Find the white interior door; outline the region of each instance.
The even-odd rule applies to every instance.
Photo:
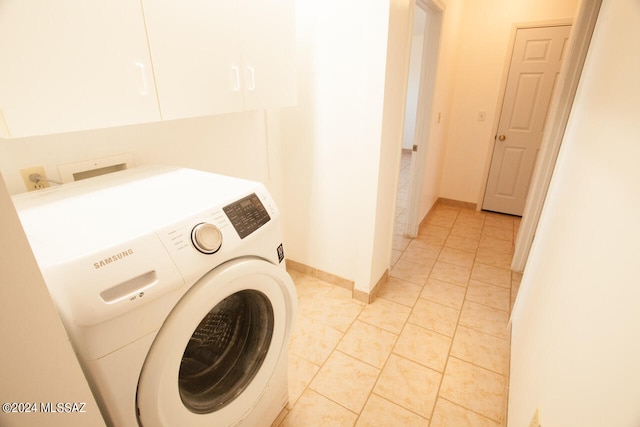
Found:
[[[515,215],[522,215],[532,174],[538,156],[549,106],[559,74],[563,58],[567,47],[570,30],[570,25],[548,27],[522,28],[517,30],[493,155],[482,209]]]
[[[417,236],[420,219],[420,203],[422,196],[424,183],[426,179],[425,170],[429,155],[429,142],[432,130],[433,116],[433,104],[438,55],[440,46],[440,38],[443,16],[443,11],[438,4],[431,0],[416,0],[416,12],[424,19],[422,47],[420,60],[419,82],[415,120],[415,125],[410,172],[409,197],[407,209],[407,221],[406,236],[413,237]]]

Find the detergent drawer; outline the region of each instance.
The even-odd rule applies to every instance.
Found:
[[[43,275],[63,320],[85,327],[103,323],[150,303],[161,296],[183,285],[184,281],[171,258],[155,234],[148,234],[67,262],[50,266],[43,269]]]

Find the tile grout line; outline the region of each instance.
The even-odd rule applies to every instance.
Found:
[[[388,365],[392,355],[396,355],[397,357],[406,358],[394,352],[394,350],[402,334],[409,323],[409,319],[414,308],[420,298],[420,295],[428,279],[428,274],[421,288],[421,292],[411,306],[411,311],[404,322],[402,327],[397,335],[394,343],[382,367],[374,385],[367,399],[367,403],[374,394],[380,398],[385,400],[390,403],[416,415],[417,417],[425,418],[424,416],[416,412],[412,409],[390,400],[384,396],[376,393],[375,389],[380,380],[381,377],[384,370]],[[409,242],[401,252],[401,254],[394,264],[394,266],[398,263],[411,243],[416,238],[410,238]],[[389,300],[383,297],[378,297],[397,304],[397,302]],[[359,413],[356,422],[360,419],[361,414]],[[425,366],[426,368],[433,369],[431,368]],[[424,366],[417,362],[419,365]],[[430,418],[428,418],[428,419],[430,423]],[[410,359],[406,359],[408,360],[413,361]],[[430,275],[431,270],[429,272]]]
[[[367,399],[367,402],[373,394],[375,394],[381,398],[386,400],[391,403],[404,409],[422,418],[426,418],[424,416],[416,412],[411,409],[401,405],[397,402],[393,402],[382,396],[375,393],[375,388],[379,381],[383,371],[387,367],[392,355],[396,355],[398,357],[404,358],[404,357],[395,353],[394,352],[395,347],[402,334],[406,328],[410,324],[409,320],[422,293],[428,281],[434,266],[437,261],[446,240],[445,238],[432,265],[421,286],[420,292],[418,296],[411,306],[411,311],[404,322],[403,326],[399,332],[390,352],[386,359],[384,364],[376,381],[372,390]],[[433,416],[439,395],[440,386],[444,377],[444,372],[446,368],[446,361],[443,370],[442,375],[439,382],[438,388],[433,405],[433,406],[430,410],[427,425],[430,427]],[[400,254],[397,258],[394,264],[392,265],[390,270],[397,265],[400,260],[407,250],[413,241],[420,235],[418,230],[418,235],[413,238],[409,238],[408,243],[404,247]],[[453,337],[451,337],[451,342],[448,349],[447,356],[447,362],[453,343]],[[438,371],[430,367],[425,366],[420,363],[413,361],[413,362],[432,370],[438,373]],[[356,423],[359,419],[361,414],[359,414]],[[432,332],[439,333],[436,331],[432,331]],[[428,327],[427,330],[431,331]],[[378,298],[386,299],[382,297]],[[456,213],[456,218],[458,215]],[[406,359],[411,361],[411,359]]]
[[[441,388],[444,381],[445,373],[449,364],[449,361],[453,358],[457,359],[476,367],[500,376],[506,379],[504,373],[496,372],[483,366],[478,365],[475,363],[464,360],[452,355],[453,344],[460,325],[460,321],[464,304],[468,301],[493,309],[504,311],[488,305],[469,300],[467,298],[471,277],[474,268],[476,264],[478,253],[481,249],[479,243],[475,249],[473,262],[470,269],[470,274],[466,284],[464,295],[451,342],[440,385],[438,389],[436,401],[428,424],[431,425],[437,404],[439,399],[445,400],[457,406],[493,422],[500,424],[500,422],[476,411],[460,404],[452,401],[441,395]],[[486,225],[486,216],[480,229],[480,236],[477,243],[482,239],[484,228]],[[453,226],[449,228],[449,233],[446,238],[443,247],[445,247],[446,243],[450,236],[455,236],[450,233],[455,225],[455,221]],[[496,284],[479,280],[482,283],[500,288],[503,288]],[[483,333],[487,331],[482,331],[475,328],[470,327],[468,328]],[[509,298],[511,298],[511,290],[512,286],[510,282],[509,291]],[[460,218],[460,211],[457,212],[456,221]],[[492,334],[487,334],[496,338],[503,339]],[[488,265],[497,268],[502,268],[500,267]],[[510,273],[510,279],[512,274]]]
[[[465,288],[464,297],[462,302],[462,306],[459,312],[450,346],[437,395],[429,422],[430,427],[437,404],[438,400],[441,399],[448,401],[457,406],[480,416],[495,423],[500,424],[501,422],[460,404],[444,397],[441,394],[442,383],[444,382],[446,370],[449,364],[449,361],[453,358],[469,364],[483,370],[493,373],[502,377],[506,380],[506,376],[502,373],[496,372],[483,366],[478,365],[475,363],[464,360],[451,354],[453,347],[454,341],[460,325],[460,321],[464,305],[468,301],[490,308],[498,310],[497,308],[473,301],[467,299],[469,284],[478,253],[480,248],[479,244],[474,254],[474,259],[467,284]],[[488,334],[475,328],[470,327],[468,328],[501,339],[503,339],[492,334]],[[482,237],[484,228],[486,224],[483,220],[480,238]],[[500,286],[486,282],[482,282],[494,286],[498,287]],[[456,222],[460,215],[459,212],[456,216]],[[511,295],[511,290],[509,288],[509,298]],[[447,239],[452,234],[448,233]],[[453,230],[453,225],[449,231]]]
[[[458,328],[460,319],[462,312],[462,308],[466,299],[466,295],[468,290],[468,279],[467,281],[467,285],[465,288],[464,295],[462,301],[462,305],[460,308],[456,321],[456,325],[453,331],[450,343],[445,362],[443,369],[442,376],[439,383],[435,401],[431,413],[429,420],[428,427],[431,427],[433,420],[438,401],[441,397],[441,391],[448,365],[451,357],[451,353]],[[453,224],[445,239],[445,244],[450,235]],[[459,216],[459,210],[456,216],[456,221]],[[474,255],[474,261],[476,256]],[[430,276],[426,279],[428,280]],[[471,275],[471,272],[468,274]],[[454,223],[455,226],[455,220]]]

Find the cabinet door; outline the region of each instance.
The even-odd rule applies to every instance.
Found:
[[[0,50],[2,57],[0,68],[0,109],[10,136],[15,137],[89,129],[159,120],[159,113],[140,3],[134,0],[73,0],[65,1],[33,0],[1,0],[0,5]]]
[[[240,9],[240,19],[242,27],[242,41],[245,106],[247,110],[271,107],[295,105],[297,99],[296,76],[295,16],[293,0],[243,0],[238,2]]]
[[[235,112],[276,106],[293,105],[296,99],[295,68],[295,21],[293,0],[190,0],[186,2],[171,0],[142,0],[162,117],[164,120]]]
[[[171,119],[243,111],[241,57],[239,39],[238,12],[235,0],[191,0],[187,1],[167,0],[142,0],[162,117],[164,119]]]

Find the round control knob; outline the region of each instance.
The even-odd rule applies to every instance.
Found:
[[[200,223],[194,227],[191,234],[192,242],[197,250],[205,254],[212,254],[218,251],[222,244],[222,234],[219,229],[215,225],[208,223]]]

